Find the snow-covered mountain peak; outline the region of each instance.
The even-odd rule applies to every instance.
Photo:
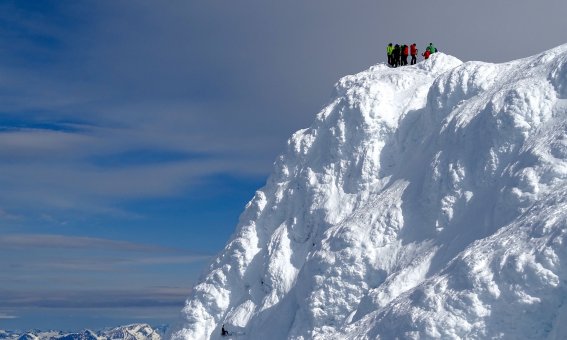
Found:
[[[564,246],[567,223],[566,201],[567,156],[567,44],[535,56],[502,64],[463,62],[439,52],[419,64],[394,69],[379,64],[362,73],[342,78],[336,86],[333,100],[317,116],[312,126],[292,135],[265,187],[258,191],[241,217],[235,234],[193,291],[184,310],[186,324],[172,336],[176,339],[222,339],[221,327],[240,339],[287,339],[495,338],[559,338],[567,334],[560,321],[567,315],[567,308],[563,307],[566,253]]]

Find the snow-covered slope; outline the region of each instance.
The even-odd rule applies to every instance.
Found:
[[[391,69],[382,64],[338,81],[334,100],[319,114],[311,127],[294,134],[264,188],[258,191],[242,215],[235,234],[192,292],[184,310],[185,325],[172,335],[174,339],[221,339],[221,326],[240,339],[337,339],[454,338],[567,339],[567,285],[567,44],[539,55],[503,64],[467,62],[439,53],[418,65]]]
[[[161,336],[157,330],[146,324],[133,324],[131,325],[118,327],[100,332],[104,337],[110,339],[133,340],[160,340]]]

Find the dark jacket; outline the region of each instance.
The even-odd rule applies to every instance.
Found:
[[[393,51],[393,55],[395,59],[399,58],[400,56],[400,46],[396,44]]]

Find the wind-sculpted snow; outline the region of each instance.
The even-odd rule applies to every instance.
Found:
[[[317,117],[312,126],[293,135],[265,187],[259,190],[243,212],[235,234],[193,291],[184,310],[185,325],[173,335],[173,339],[221,339],[222,324],[234,339],[409,339],[450,338],[567,339],[566,287],[567,271],[567,44],[536,56],[503,64],[472,62],[464,63],[440,52],[418,65],[392,69],[380,64],[364,72],[341,79],[336,86],[334,99]]]

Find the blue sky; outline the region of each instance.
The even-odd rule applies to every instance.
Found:
[[[252,137],[229,131],[215,107],[231,108],[233,101],[222,79],[221,70],[207,71],[195,64],[190,38],[184,33],[183,23],[170,22],[174,7],[154,16],[152,6],[131,4],[113,5],[95,2],[47,1],[43,2],[5,2],[1,4],[0,125],[0,181],[2,188],[0,200],[0,328],[73,328],[109,326],[132,322],[137,314],[154,323],[176,317],[191,286],[211,256],[220,250],[232,232],[245,203],[264,182],[270,165],[264,158],[268,152],[257,147]]]
[[[527,56],[564,43],[566,3],[556,0],[538,2],[496,1],[456,2],[452,1],[387,3],[380,1],[290,1],[273,3],[256,0],[232,1],[50,1],[1,1],[0,8],[0,328],[51,328],[74,329],[112,326],[138,321],[171,323],[177,317],[186,296],[211,257],[220,251],[230,236],[246,203],[266,180],[274,160],[293,131],[308,126],[319,109],[328,102],[335,80],[383,61],[387,42],[417,42],[419,47],[433,40],[439,49],[465,60],[505,61]]]

